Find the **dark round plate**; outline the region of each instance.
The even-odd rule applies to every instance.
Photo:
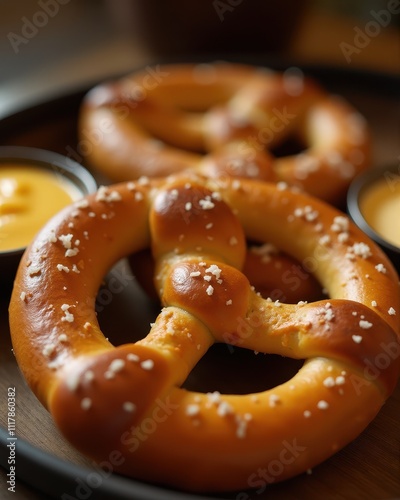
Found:
[[[398,418],[400,411],[400,386],[375,419],[359,438],[314,470],[312,475],[303,475],[288,481],[253,490],[217,496],[198,495],[174,491],[113,474],[94,476],[101,473],[89,464],[60,457],[50,442],[57,431],[46,439],[42,438],[43,426],[48,426],[45,413],[22,380],[10,350],[10,342],[6,315],[7,303],[3,300],[0,304],[0,330],[4,338],[4,348],[0,365],[0,378],[4,395],[9,385],[18,384],[21,421],[26,418],[27,422],[17,441],[17,478],[37,490],[58,499],[85,498],[108,499],[195,500],[221,498],[241,500],[271,498],[279,499],[304,498],[311,500],[342,498],[394,498],[400,490],[398,447],[399,443]],[[396,107],[400,93],[400,77],[342,68],[314,66],[300,66],[304,72],[316,78],[328,89],[349,99],[366,117],[370,124],[375,138],[374,161],[377,165],[390,163],[400,155],[398,140],[398,114]],[[80,158],[76,128],[80,103],[89,86],[22,110],[0,121],[0,144],[32,146],[58,152],[84,164],[84,158]],[[129,287],[100,314],[107,328],[115,328],[115,317],[121,330],[126,327],[125,321],[138,313],[139,334],[146,328],[153,313],[149,304],[141,298],[134,311],[127,311],[127,300],[138,299],[134,287]],[[199,369],[209,373],[209,378],[219,377],[232,361],[226,353],[216,351],[207,358]],[[264,60],[248,56],[241,58],[213,57],[281,69],[297,65],[290,62]],[[7,423],[4,409],[1,413],[0,444],[0,464],[7,471],[8,442]],[[240,361],[254,380],[262,370],[261,362],[244,358]],[[229,366],[230,374],[234,375],[235,369]],[[36,410],[43,420],[37,421]]]

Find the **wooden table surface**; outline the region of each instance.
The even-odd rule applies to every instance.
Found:
[[[400,498],[400,384],[376,418],[357,439],[330,459],[313,470],[311,474],[305,474],[284,483],[269,486],[267,493],[248,492],[248,498],[327,500],[385,500]],[[0,302],[0,333],[1,337],[0,364],[0,425],[7,429],[6,408],[7,391],[9,387],[16,387],[16,432],[19,439],[28,441],[38,448],[79,466],[91,468],[92,464],[76,452],[59,434],[46,410],[40,405],[23,380],[12,354],[8,325],[8,296],[3,287]],[[376,165],[397,161],[400,156],[399,145],[399,119],[398,98],[389,93],[384,85],[379,89],[364,88],[359,79],[352,86],[350,78],[341,79],[337,87],[331,82],[332,89],[346,96],[366,117],[371,125],[374,141],[374,161]],[[1,138],[0,143],[45,147],[65,154],[67,146],[76,147],[76,100],[74,105],[62,106],[58,104],[24,119],[8,121],[8,133],[0,124]],[[144,334],[150,321],[155,317],[156,309],[137,288],[134,280],[129,280],[123,292],[115,296],[100,315],[100,323],[104,332],[116,341],[123,341],[128,339],[115,337],[115,330],[124,332],[132,329],[132,325],[138,325],[136,333],[139,337]],[[234,378],[235,368],[232,357],[225,351],[214,350],[207,358],[205,367],[211,384],[214,377],[221,377],[226,370]],[[37,493],[17,479],[16,492],[7,496],[6,472],[1,468],[0,483],[1,498],[12,498],[18,500],[45,499],[44,493]],[[267,366],[266,358],[244,357],[243,361],[250,374],[259,373],[262,361]],[[287,377],[293,366],[283,362],[280,377]],[[249,375],[249,390],[254,389],[257,382]],[[247,498],[233,493],[222,498]],[[271,369],[266,369],[266,377],[271,375]],[[57,498],[63,498],[61,490]]]

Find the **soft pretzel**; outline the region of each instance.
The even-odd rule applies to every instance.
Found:
[[[265,182],[225,180],[224,185],[193,175],[148,182],[131,182],[105,187],[56,215],[41,232],[22,257],[10,304],[10,327],[15,355],[24,375],[38,398],[50,411],[62,433],[79,450],[100,463],[113,455],[116,472],[182,489],[209,491],[236,490],[253,486],[261,470],[268,484],[302,473],[327,458],[358,436],[374,417],[393,390],[399,376],[399,316],[400,297],[396,272],[381,250],[337,210],[316,199]],[[156,265],[155,282],[164,306],[146,337],[136,343],[114,346],[102,335],[94,309],[96,293],[105,273],[119,258],[151,246]],[[193,392],[181,387],[192,368],[215,342],[224,342],[243,348],[306,360],[293,379],[264,392],[243,395]],[[308,266],[329,293],[329,299],[310,303],[287,304],[261,298],[240,270],[245,257],[246,240],[269,241]]]
[[[344,99],[329,94],[313,81],[294,69],[281,73],[251,66],[229,63],[217,62],[210,64],[189,64],[148,67],[119,80],[100,84],[90,91],[83,101],[80,115],[78,152],[93,166],[115,181],[127,181],[143,176],[160,177],[190,168],[209,176],[234,176],[256,178],[267,181],[284,181],[331,203],[340,205],[352,178],[370,164],[370,136],[365,119]],[[296,137],[304,146],[304,151],[275,158],[272,151],[290,137]]]

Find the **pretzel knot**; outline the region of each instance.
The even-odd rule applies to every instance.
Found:
[[[383,253],[339,211],[315,199],[269,184],[246,180],[216,185],[212,180],[192,175],[149,182],[132,182],[106,187],[63,211],[44,228],[25,254],[18,273],[10,305],[11,332],[15,354],[26,379],[42,403],[49,409],[62,433],[77,449],[100,463],[112,460],[114,471],[134,477],[187,490],[204,491],[237,490],[253,486],[259,472],[264,470],[269,482],[282,481],[320,463],[358,436],[374,417],[394,388],[399,376],[400,345],[398,339],[400,298],[395,271]],[[102,335],[94,309],[97,290],[106,271],[117,259],[151,246],[156,264],[155,282],[164,306],[146,337],[134,343],[114,346]],[[181,388],[189,373],[211,346],[218,341],[248,349],[305,360],[295,377],[272,389],[246,395],[195,392]],[[285,304],[261,298],[241,272],[248,238],[261,241],[269,240],[301,261],[313,261],[315,274],[329,293],[329,299],[311,303]],[[249,376],[236,367],[241,377]]]
[[[283,181],[338,206],[343,203],[347,189],[353,177],[370,165],[371,140],[367,121],[348,101],[330,94],[310,78],[305,78],[300,70],[290,69],[282,73],[245,65],[219,62],[199,65],[183,64],[148,67],[118,80],[99,84],[88,93],[82,103],[79,124],[80,141],[77,149],[92,166],[104,173],[113,181],[128,181],[143,176],[159,177],[190,169],[207,176],[218,177],[234,176],[276,182]],[[298,146],[285,149],[284,144],[293,140]]]

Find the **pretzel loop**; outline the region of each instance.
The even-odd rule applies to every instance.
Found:
[[[251,487],[258,470],[267,468],[273,482],[296,475],[323,461],[356,437],[373,418],[393,389],[399,376],[398,312],[400,300],[395,271],[385,256],[371,241],[336,210],[315,199],[265,183],[227,181],[223,187],[196,175],[149,182],[132,182],[100,189],[98,193],[63,211],[47,225],[23,257],[10,303],[10,322],[15,355],[31,387],[52,414],[60,430],[75,447],[99,462],[118,456],[114,471],[146,480],[197,491],[235,490]],[[151,246],[156,265],[155,283],[164,306],[145,339],[115,347],[102,335],[94,310],[94,302],[103,274],[118,258]],[[242,395],[194,392],[181,388],[190,371],[215,342],[306,360],[294,378],[265,392]],[[314,258],[316,275],[329,292],[329,300],[291,305],[264,299],[258,295],[240,269],[245,259],[245,237],[264,241],[268,238],[298,259]],[[373,378],[367,369],[375,367]]]

